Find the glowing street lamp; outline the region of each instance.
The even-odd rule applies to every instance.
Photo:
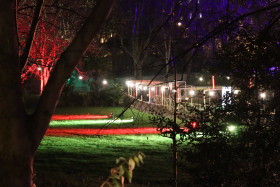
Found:
[[[214,91],[210,91],[209,94],[209,96],[213,97],[215,94],[215,92]]]
[[[104,79],[102,82],[103,85],[107,85],[108,83],[108,81]]]
[[[83,78],[84,77],[80,75],[78,78],[80,79],[78,80],[82,80]]]
[[[233,92],[236,96],[239,92],[239,90],[234,90]]]
[[[189,93],[192,97],[195,93],[195,91],[194,90],[190,90]]]
[[[203,77],[199,77],[199,81],[203,82],[202,81],[204,80]]]
[[[134,86],[133,82],[129,81],[126,81],[126,85],[129,87],[134,87]]]
[[[230,132],[234,132],[236,129],[236,127],[234,125],[230,125],[229,127],[228,125],[228,129]]]
[[[190,90],[189,93],[191,96],[191,106],[193,104],[192,101],[192,97],[194,96],[195,92],[194,90]]]
[[[261,99],[265,99],[266,98],[266,94],[267,93],[264,92],[260,93],[260,95]]]
[[[183,25],[181,24],[183,23],[179,22],[177,24],[179,27]]]

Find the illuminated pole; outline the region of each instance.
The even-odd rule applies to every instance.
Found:
[[[43,76],[42,67],[39,67],[38,69],[40,73],[40,95],[42,95],[43,87]]]
[[[212,88],[214,91],[215,87],[215,78],[213,74],[212,76]]]
[[[204,88],[203,93],[203,100],[204,110],[206,106],[206,90]]]
[[[174,66],[174,91],[175,89],[174,96],[174,119],[172,135],[173,143],[173,152],[174,176],[174,187],[177,187],[178,185],[178,163],[177,146],[177,141],[176,137],[177,133],[176,131],[177,127],[177,120],[176,122],[177,116],[177,83],[177,73],[176,64],[174,63],[173,62]]]
[[[138,85],[139,84],[135,83],[135,94],[136,92],[135,98],[139,97],[138,96]]]
[[[149,99],[148,97],[148,102],[150,105],[151,101],[151,87],[148,87],[148,95]]]

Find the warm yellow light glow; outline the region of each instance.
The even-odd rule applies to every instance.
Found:
[[[107,85],[108,83],[108,81],[104,79],[102,82],[102,84]]]
[[[266,96],[266,93],[262,92],[264,93],[260,93],[260,96],[263,100]]]
[[[192,96],[196,93],[195,92],[194,90],[190,90],[189,94]]]
[[[239,92],[239,90],[234,90],[233,92],[236,96]]]
[[[214,91],[210,91],[209,93],[209,97],[210,95],[211,97],[215,95],[215,92]]]

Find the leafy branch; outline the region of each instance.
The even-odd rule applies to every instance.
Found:
[[[130,184],[132,182],[133,172],[136,166],[140,167],[140,163],[142,164],[144,163],[143,160],[146,156],[145,155],[143,152],[139,151],[138,154],[134,154],[128,158],[120,157],[116,159],[116,162],[117,166],[111,169],[111,176],[108,177],[105,182],[102,183],[101,187],[124,187],[125,178],[127,179]]]

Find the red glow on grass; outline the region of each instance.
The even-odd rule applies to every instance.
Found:
[[[89,115],[91,114],[83,115],[54,115],[52,116],[52,120],[78,120],[85,119],[83,120],[102,119],[107,119],[111,117],[112,116],[112,112],[110,115]]]
[[[161,133],[156,129],[158,128],[149,127],[145,127],[147,128],[130,128],[112,129],[80,129],[82,128],[76,129],[48,129],[46,135],[53,136],[65,136],[84,135],[119,135],[146,134],[157,134]]]

